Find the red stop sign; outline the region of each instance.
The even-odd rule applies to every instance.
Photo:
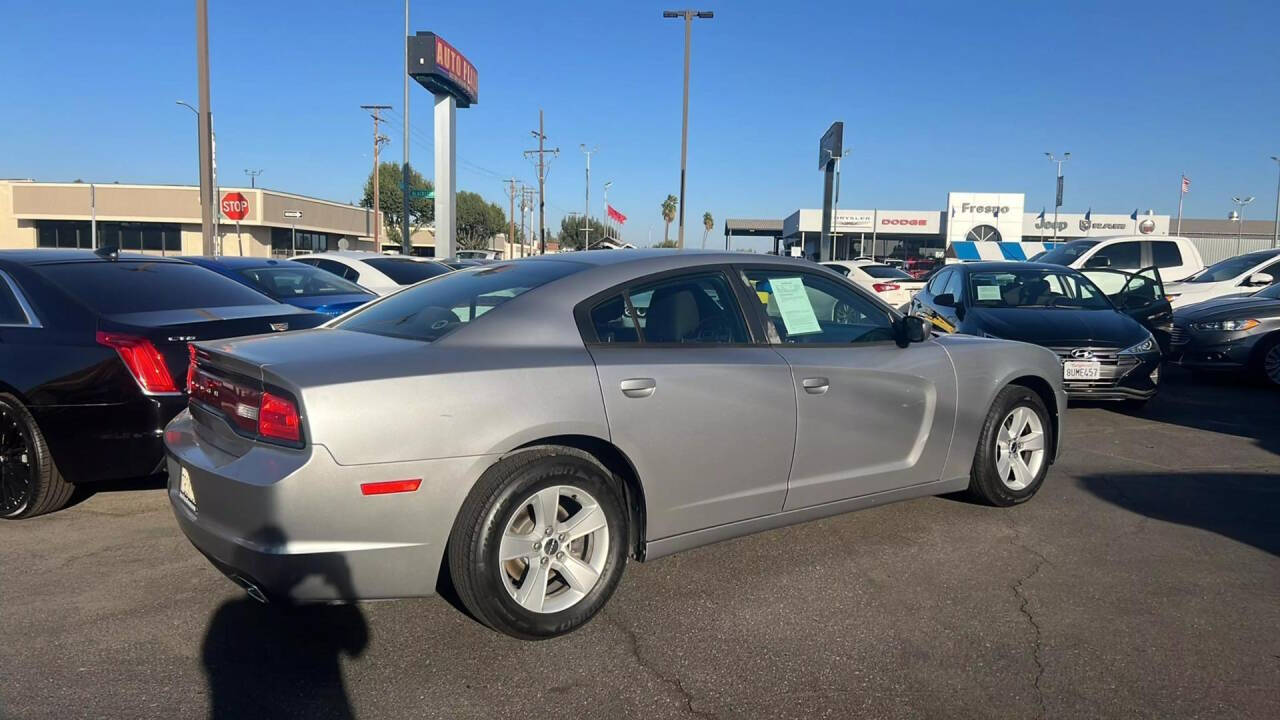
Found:
[[[238,221],[243,219],[247,216],[249,209],[249,204],[246,198],[240,192],[232,192],[224,195],[221,201],[221,211],[223,215],[232,220]]]

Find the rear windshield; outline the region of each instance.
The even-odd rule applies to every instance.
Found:
[[[398,292],[357,312],[334,326],[341,329],[415,340],[433,341],[485,314],[493,311],[504,303],[530,290],[583,269],[583,264],[555,260],[541,261],[496,264],[453,273],[427,283]]]
[[[905,272],[895,267],[884,265],[862,265],[859,269],[873,278],[880,279],[897,279],[914,280],[911,276]]]
[[[440,263],[429,261],[420,261],[403,258],[396,258],[386,257],[368,259],[364,261],[373,268],[381,272],[399,285],[410,285],[448,272],[452,269]]]
[[[241,270],[240,274],[275,299],[286,301],[291,298],[324,296],[348,294],[371,294],[359,286],[332,273],[301,263],[291,263],[287,265],[253,268]]]
[[[1210,266],[1200,273],[1191,278],[1188,282],[1200,283],[1230,281],[1245,273],[1274,256],[1268,253],[1242,255],[1226,259]]]
[[[1072,241],[1052,249],[1039,258],[1038,262],[1068,266],[1095,245],[1098,241],[1079,240],[1081,241]]]
[[[105,315],[199,308],[276,304],[270,299],[248,287],[215,272],[192,264],[173,262],[122,261],[115,262],[91,262],[42,265],[34,267],[39,273],[93,311]]]

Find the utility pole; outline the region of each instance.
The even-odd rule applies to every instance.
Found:
[[[246,175],[250,177],[251,183],[251,189],[256,187],[256,177],[261,175],[264,171],[260,169],[253,170],[245,169],[244,172]]]
[[[1064,152],[1062,158],[1056,158],[1053,153],[1047,152],[1045,154],[1051,163],[1056,163],[1057,167],[1056,180],[1054,225],[1053,230],[1053,239],[1056,243],[1058,231],[1058,215],[1063,199],[1063,185],[1062,164],[1068,160],[1070,156],[1071,152]]]
[[[208,256],[215,255],[214,232],[214,199],[212,131],[210,100],[210,81],[208,39],[208,23],[207,0],[196,0],[197,52],[199,108],[198,116],[201,212],[202,240],[202,254]]]
[[[530,133],[538,140],[538,148],[534,150],[528,150],[523,153],[527,159],[536,154],[537,158],[538,200],[539,204],[539,254],[545,254],[546,248],[545,225],[545,184],[546,174],[549,168],[545,160],[546,153],[552,153],[554,157],[558,157],[559,147],[549,150],[545,149],[544,145],[546,138],[543,121],[543,110],[539,109],[539,129]]]
[[[380,230],[381,220],[379,216],[380,208],[380,175],[379,156],[380,146],[384,143],[389,142],[389,138],[381,135],[379,131],[381,119],[380,115],[381,111],[391,109],[390,105],[360,105],[362,109],[369,111],[374,121],[373,144],[373,172],[371,181],[373,186],[373,204],[374,208],[373,217],[374,230],[373,239],[373,252],[381,253]]]
[[[590,229],[589,220],[590,219],[589,210],[590,164],[591,155],[598,152],[598,146],[588,150],[585,144],[580,144],[580,149],[584,154],[586,158],[585,173],[585,203],[583,219],[584,219],[584,250],[590,249],[589,240]]]
[[[531,213],[533,206],[533,200],[534,192],[533,188],[521,185],[521,257],[527,256],[527,244],[528,231],[526,228],[526,213]]]
[[[403,93],[402,201],[402,253],[406,255],[412,255],[410,221],[410,130],[409,77],[407,70],[409,53],[409,0],[405,0],[404,49],[404,63],[402,67]]]
[[[514,218],[515,207],[516,185],[517,179],[513,177],[505,181],[508,183],[508,191],[510,202],[510,212],[509,217],[510,229],[507,240],[508,254],[512,254],[512,249],[515,238],[515,216]]]
[[[663,18],[672,18],[683,17],[685,24],[684,69],[681,158],[678,239],[678,249],[684,249],[684,234],[686,171],[687,148],[689,79],[691,32],[693,18],[712,19],[715,13],[708,11],[682,10],[684,11],[663,11]]]

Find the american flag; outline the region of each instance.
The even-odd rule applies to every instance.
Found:
[[[1181,192],[1184,194],[1189,192],[1191,182],[1189,178],[1183,175],[1182,180]]]

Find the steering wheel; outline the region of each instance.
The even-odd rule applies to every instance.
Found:
[[[837,301],[833,307],[832,318],[833,322],[846,325],[855,324],[855,315],[857,312],[849,303],[842,301]]]

